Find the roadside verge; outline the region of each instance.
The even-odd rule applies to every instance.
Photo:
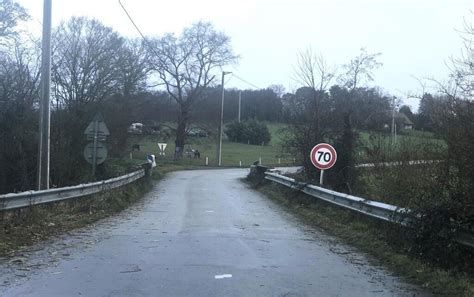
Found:
[[[325,203],[300,192],[267,181],[253,186],[257,190],[263,193],[269,198],[276,202],[311,226],[321,229],[328,233],[336,236],[345,242],[369,254],[393,271],[404,278],[409,282],[420,285],[437,295],[448,296],[474,296],[474,276],[466,272],[451,271],[436,267],[429,263],[412,255],[400,239],[404,236],[403,229],[388,223],[383,223]]]

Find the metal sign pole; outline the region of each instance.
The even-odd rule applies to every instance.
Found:
[[[324,185],[323,184],[324,170],[321,170],[320,175],[320,185]]]

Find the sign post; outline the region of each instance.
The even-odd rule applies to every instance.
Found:
[[[89,124],[84,133],[87,137],[87,140],[92,140],[92,142],[88,143],[84,150],[84,157],[88,163],[92,164],[92,176],[96,177],[95,176],[96,166],[104,162],[107,157],[107,149],[104,143],[107,137],[110,133],[107,127],[101,114],[97,113],[94,117],[93,121]]]
[[[320,184],[323,185],[324,170],[330,169],[335,163],[337,159],[337,154],[335,149],[330,145],[326,143],[317,144],[311,151],[310,158],[312,163],[316,168],[321,170],[320,177]]]

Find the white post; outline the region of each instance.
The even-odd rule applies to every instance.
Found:
[[[263,158],[259,157],[259,165],[262,165],[262,159]]]
[[[281,164],[281,160],[282,159],[278,158],[278,164]]]
[[[130,159],[133,159],[133,153],[131,151],[130,153],[129,156],[130,154]]]
[[[208,166],[208,161],[209,163],[208,157],[206,157],[205,165]]]
[[[239,167],[242,167],[242,161],[240,159],[239,163]]]
[[[324,170],[321,170],[320,175],[320,185],[323,185],[323,182]]]

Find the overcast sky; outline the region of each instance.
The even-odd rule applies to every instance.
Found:
[[[418,83],[413,77],[431,77],[442,79],[447,75],[446,63],[451,56],[459,56],[462,42],[457,30],[463,29],[463,20],[472,21],[473,0],[272,0],[247,0],[233,1],[211,0],[176,0],[170,1],[148,0],[121,0],[145,35],[161,35],[167,32],[181,32],[183,28],[199,20],[211,21],[220,30],[231,37],[234,50],[241,58],[239,64],[226,70],[232,71],[242,78],[261,88],[274,84],[282,84],[289,92],[299,86],[292,78],[297,52],[308,47],[322,54],[332,65],[340,66],[358,54],[361,47],[366,47],[369,53],[383,53],[378,60],[384,64],[375,74],[375,83],[392,95],[403,98],[407,92],[419,89]],[[87,16],[96,18],[125,36],[138,38],[138,34],[116,0],[53,0],[53,25],[74,16]],[[18,0],[27,9],[33,18],[27,28],[36,35],[41,35],[42,0]],[[244,88],[253,88],[234,77],[229,77],[226,86]],[[416,99],[407,102],[416,107]]]

